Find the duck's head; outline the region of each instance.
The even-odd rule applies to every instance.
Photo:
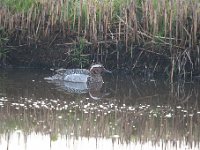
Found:
[[[95,75],[99,75],[103,73],[110,73],[112,72],[104,68],[105,67],[101,64],[93,64],[90,68],[90,70],[91,74]]]

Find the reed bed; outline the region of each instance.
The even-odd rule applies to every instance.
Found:
[[[48,42],[49,47],[57,41],[55,40],[59,39],[58,43],[67,46],[78,43],[80,39],[84,39],[86,45],[92,46],[90,53],[99,56],[103,56],[109,54],[115,54],[114,64],[118,67],[122,67],[120,59],[126,54],[133,60],[129,65],[132,70],[137,66],[139,61],[144,61],[143,56],[150,58],[149,62],[156,57],[162,57],[168,60],[170,65],[166,68],[170,73],[171,81],[174,77],[174,73],[185,76],[187,71],[192,72],[199,69],[200,63],[200,54],[199,50],[200,40],[200,1],[176,0],[90,0],[76,0],[72,1],[68,0],[39,0],[19,1],[17,6],[13,4],[14,0],[3,0],[0,9],[0,24],[1,30],[5,31],[12,42],[18,45],[36,45]],[[153,65],[154,70],[160,62],[156,61]],[[112,49],[107,52],[108,47]]]

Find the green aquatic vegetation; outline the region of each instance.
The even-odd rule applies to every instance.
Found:
[[[58,134],[55,133],[50,136],[52,142],[53,141],[54,142],[58,140]]]
[[[158,0],[153,0],[153,4],[155,10],[156,9],[158,8]]]
[[[73,52],[71,55],[73,64],[74,64],[78,65],[76,66],[82,68],[88,65],[89,63],[89,57],[86,53],[87,49],[86,42],[84,38],[80,38],[79,42],[76,44]]]
[[[36,0],[2,0],[1,4],[4,6],[8,7],[11,11],[15,12],[28,11],[35,2],[36,4]]]

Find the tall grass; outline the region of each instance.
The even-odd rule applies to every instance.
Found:
[[[173,73],[186,74],[186,66],[190,65],[191,71],[199,67],[200,63],[199,58],[200,18],[200,1],[176,0],[93,0],[56,0],[29,0],[25,1],[21,0],[2,0],[0,10],[0,25],[19,45],[26,44],[30,45],[37,43],[42,40],[47,39],[52,44],[57,38],[62,37],[64,43],[75,40],[77,36],[83,38],[89,43],[92,43],[96,53],[100,52],[99,48],[104,45],[113,47],[113,44],[117,50],[116,55],[117,59],[116,62],[119,66],[120,53],[117,47],[119,44],[123,44],[125,48],[124,53],[129,53],[132,58],[134,47],[134,45],[143,45],[145,49],[140,50],[149,55],[153,54],[159,56],[161,55],[170,60],[171,76],[171,81],[173,78]],[[131,64],[133,68],[135,64]]]

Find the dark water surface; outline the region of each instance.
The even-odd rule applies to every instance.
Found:
[[[200,87],[198,82],[184,84],[182,83],[171,85],[162,81],[153,80],[147,81],[126,76],[104,76],[104,85],[93,85],[88,89],[84,89],[84,85],[68,85],[61,83],[49,83],[43,78],[51,75],[51,72],[39,70],[22,70],[0,70],[0,150],[34,150],[38,149],[47,150],[77,150],[81,149],[94,150],[103,150],[110,149],[119,150],[124,149],[133,150],[159,150],[161,149],[166,150],[170,149],[179,150],[188,150],[192,149],[196,150],[200,149],[200,95]],[[72,87],[81,87],[81,89],[75,89]]]

